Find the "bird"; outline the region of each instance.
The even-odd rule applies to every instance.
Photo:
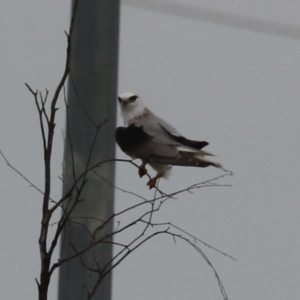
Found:
[[[141,159],[142,163],[139,167],[138,173],[141,178],[148,173],[146,166],[148,164],[156,171],[156,175],[149,180],[147,184],[150,189],[156,187],[158,179],[163,178],[168,178],[172,166],[188,166],[204,168],[210,166],[223,169],[222,165],[206,158],[206,156],[215,156],[203,150],[209,143],[205,141],[198,141],[189,139],[180,134],[172,125],[152,112],[149,108],[145,106],[141,98],[137,94],[127,92],[119,95],[118,100],[125,126],[118,127],[115,132],[115,138],[118,145],[122,151],[132,158],[137,159]]]

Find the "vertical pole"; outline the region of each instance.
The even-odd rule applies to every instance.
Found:
[[[117,74],[118,56],[119,15],[120,5],[119,0],[79,0],[71,43],[72,47],[68,93],[68,100],[63,182],[63,194],[67,193],[68,189],[74,182],[74,177],[78,177],[85,170],[96,133],[96,126],[107,120],[99,131],[90,160],[89,166],[114,157],[115,153],[114,135],[116,119]],[[61,245],[61,259],[67,258],[84,248],[91,240],[91,233],[101,224],[101,220],[106,220],[113,214],[114,204],[114,188],[106,182],[114,183],[115,167],[113,163],[105,163],[95,172],[88,172],[87,182],[80,196],[83,201],[77,205],[71,216],[71,221],[67,223],[62,234]],[[97,281],[98,274],[86,268],[98,269],[105,265],[112,257],[112,243],[101,244],[84,254],[63,264],[60,268],[59,281],[59,300],[81,300],[86,299]],[[103,281],[92,299],[99,300],[111,300],[111,273]],[[113,229],[112,221],[98,234],[103,235],[111,233]],[[101,179],[97,174],[105,178],[105,180]],[[73,200],[77,195],[72,195]]]

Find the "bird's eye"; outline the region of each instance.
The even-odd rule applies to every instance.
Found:
[[[118,97],[119,104],[120,103],[122,102],[122,98],[120,97]]]
[[[134,95],[130,97],[129,98],[128,100],[131,102],[133,102],[139,97],[137,95]]]

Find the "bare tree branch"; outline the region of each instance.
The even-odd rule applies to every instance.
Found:
[[[8,167],[10,168],[16,173],[24,180],[28,183],[29,183],[30,187],[32,187],[36,190],[43,195],[44,195],[44,192],[39,188],[30,180],[29,180],[27,176],[26,176],[12,165],[11,164],[5,156],[3,152],[0,149],[0,154],[5,161]],[[50,201],[55,202],[52,198],[49,198]]]

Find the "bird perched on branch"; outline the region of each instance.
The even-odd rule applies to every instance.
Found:
[[[201,150],[209,143],[205,141],[197,141],[188,139],[183,136],[172,126],[164,120],[157,116],[144,105],[141,99],[137,95],[130,93],[123,93],[117,98],[121,109],[121,114],[124,120],[125,127],[117,127],[115,134],[116,142],[123,151],[132,158],[138,158],[142,160],[138,173],[141,178],[147,173],[146,165],[148,164],[158,173],[147,182],[149,188],[155,187],[158,179],[162,177],[167,178],[169,173],[170,168],[174,165],[181,166],[203,167],[213,166],[217,168],[223,168],[219,163],[207,159],[206,156],[214,156],[208,152]]]

